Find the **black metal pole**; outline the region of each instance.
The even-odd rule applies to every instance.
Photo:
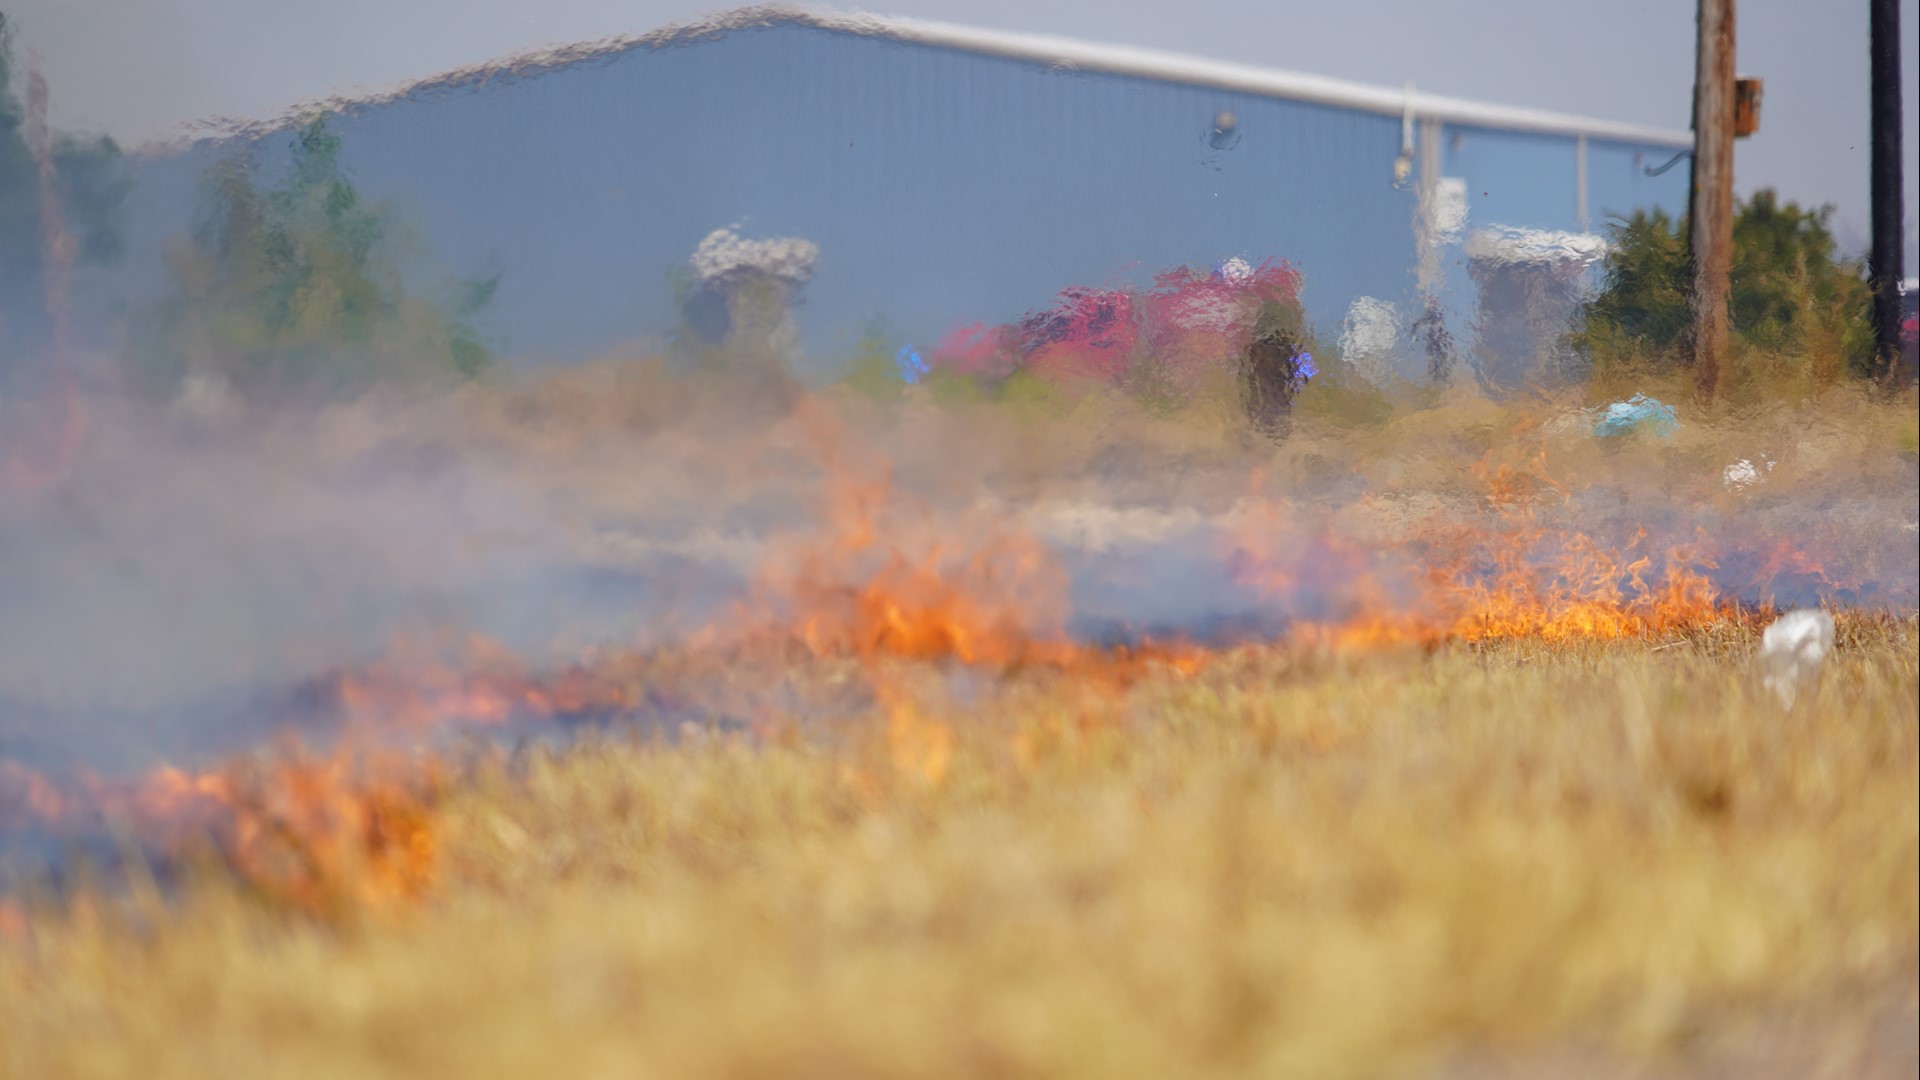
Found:
[[[1869,0],[1871,45],[1870,112],[1872,130],[1871,161],[1872,244],[1870,266],[1876,336],[1875,374],[1891,384],[1913,377],[1913,373],[1899,370],[1903,365],[1899,340],[1901,307],[1898,289],[1904,275],[1901,86],[1899,16],[1899,0]]]

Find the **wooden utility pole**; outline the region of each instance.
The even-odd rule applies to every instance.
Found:
[[[1690,199],[1690,254],[1693,274],[1691,298],[1695,376],[1701,392],[1713,395],[1720,379],[1729,335],[1729,281],[1732,251],[1732,202],[1735,90],[1735,0],[1698,0],[1698,34],[1693,126],[1695,138]]]
[[[1902,371],[1904,364],[1899,338],[1901,307],[1898,289],[1904,275],[1901,83],[1899,20],[1899,0],[1870,0],[1871,66],[1870,70],[1871,170],[1870,182],[1872,245],[1869,259],[1876,335],[1875,374],[1885,384],[1896,384],[1902,374],[1910,380],[1914,374]]]

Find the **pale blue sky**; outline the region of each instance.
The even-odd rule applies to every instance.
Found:
[[[868,11],[1154,47],[1392,86],[1412,81],[1426,91],[1683,129],[1688,126],[1693,60],[1694,0],[1318,0],[1181,0],[1169,4],[1108,0],[879,0]],[[269,116],[296,102],[360,88],[380,88],[536,45],[643,31],[730,5],[687,0],[42,0],[1,0],[24,44],[43,53],[59,122],[138,142],[208,115]],[[1738,147],[1739,187],[1773,186],[1802,203],[1835,203],[1841,242],[1858,251],[1866,246],[1869,143],[1867,1],[1740,0],[1739,70],[1766,78],[1762,132]],[[1920,0],[1903,0],[1908,221],[1915,221],[1917,125],[1915,41],[1920,35]],[[1920,264],[1909,224],[1907,272]]]

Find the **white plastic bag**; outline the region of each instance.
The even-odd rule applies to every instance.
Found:
[[[1802,690],[1811,688],[1827,658],[1834,651],[1835,625],[1831,616],[1822,610],[1801,609],[1788,612],[1764,630],[1759,657],[1765,686],[1779,698],[1784,708],[1791,709]]]

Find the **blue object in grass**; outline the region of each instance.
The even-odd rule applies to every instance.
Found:
[[[903,346],[896,355],[895,360],[896,366],[902,380],[909,385],[918,384],[924,376],[930,372],[930,367],[917,351],[910,346]]]
[[[1302,380],[1310,379],[1320,373],[1310,353],[1303,351],[1292,359],[1296,376]]]
[[[1646,430],[1662,438],[1670,436],[1679,425],[1675,409],[1655,399],[1637,393],[1628,400],[1611,404],[1601,411],[1593,430],[1596,436],[1609,437],[1626,435],[1639,430]]]

